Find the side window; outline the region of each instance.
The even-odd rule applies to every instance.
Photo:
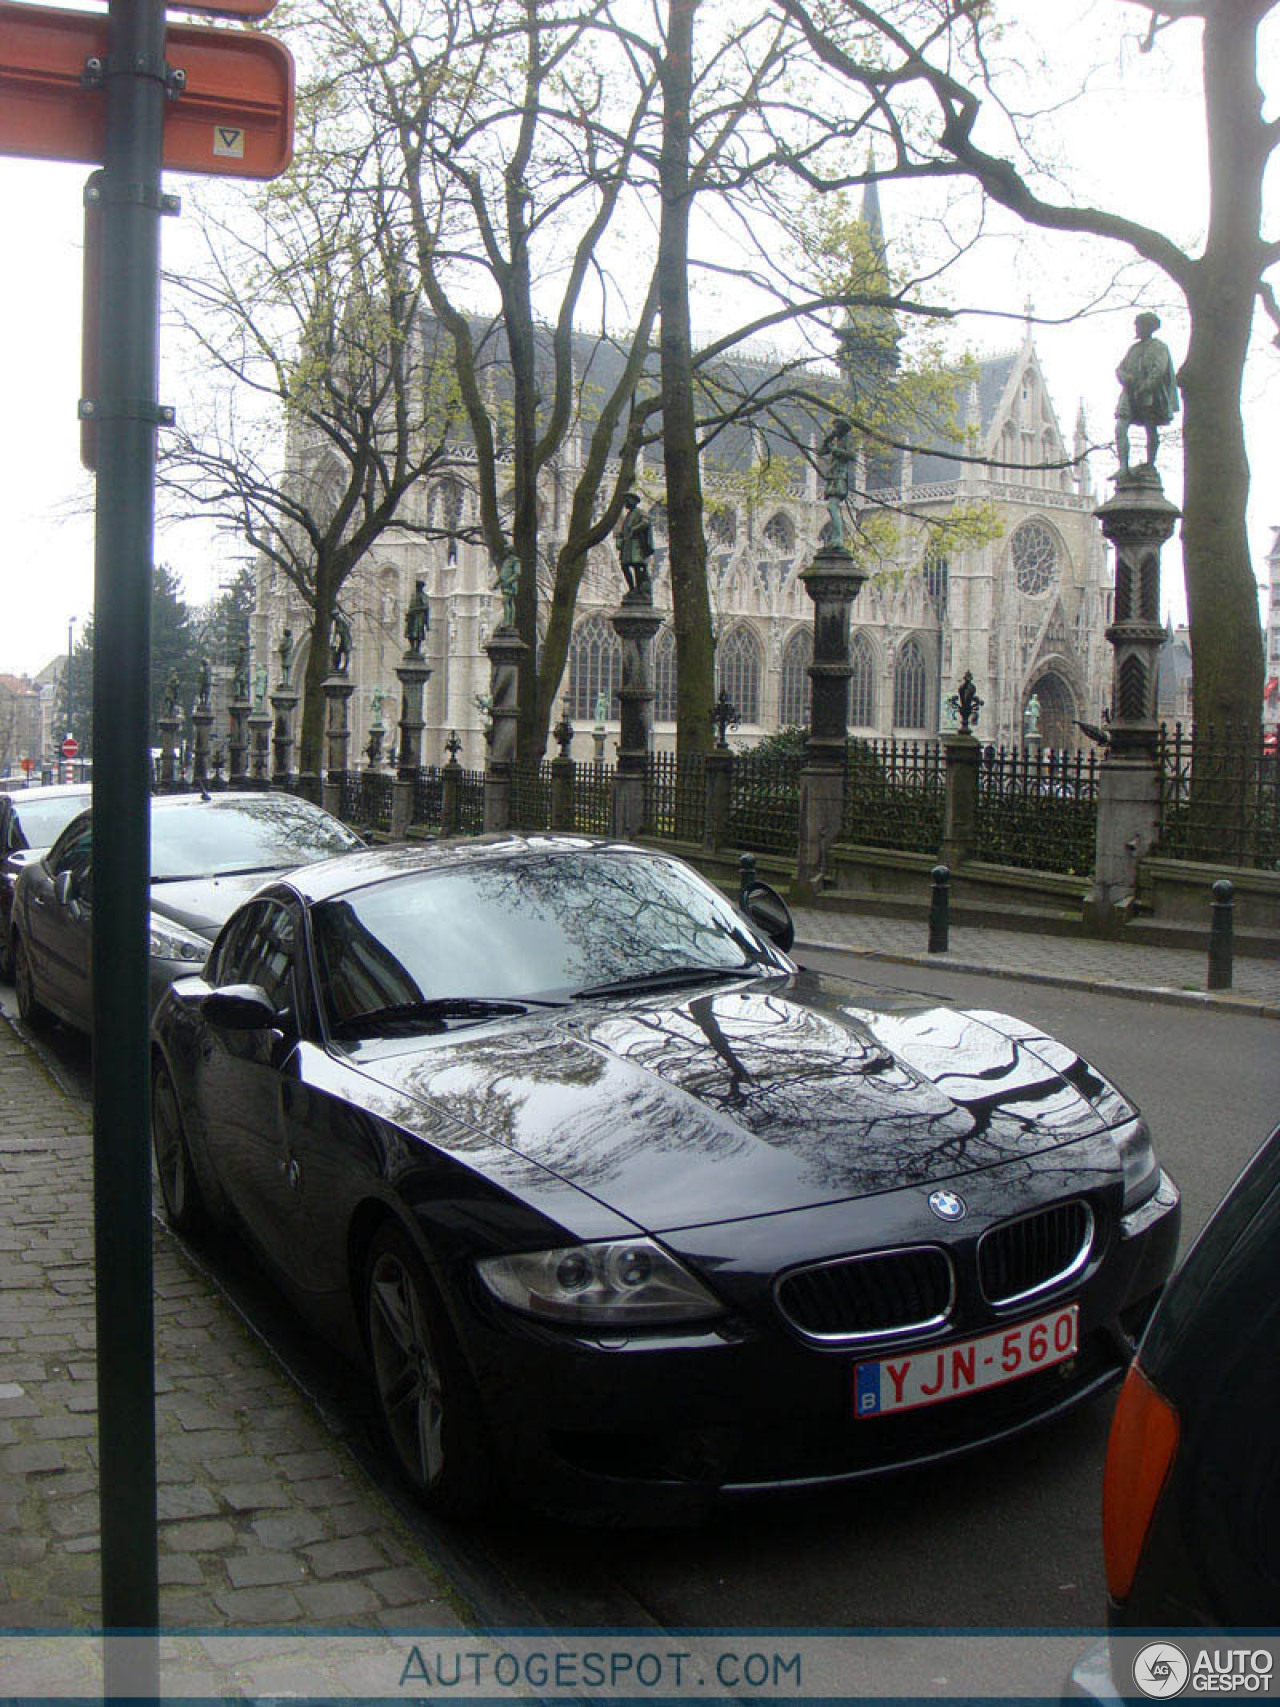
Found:
[[[64,871],[71,871],[78,883],[86,877],[90,867],[92,851],[92,822],[88,819],[71,824],[57,842],[49,855],[49,868],[54,877]]]
[[[275,902],[265,902],[259,910],[254,908],[254,922],[237,941],[235,960],[223,981],[256,985],[262,988],[277,1012],[297,1014],[295,959],[297,936],[295,917],[291,910]],[[230,957],[224,953],[219,966],[226,969]]]
[[[244,908],[232,919],[220,936],[210,960],[207,977],[215,987],[243,982],[239,969],[243,962],[246,942],[264,926],[266,903],[258,903]]]

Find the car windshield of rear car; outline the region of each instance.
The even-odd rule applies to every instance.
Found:
[[[252,801],[193,800],[155,809],[151,815],[151,873],[153,882],[283,869],[325,858],[362,846],[361,839],[330,815],[291,796],[265,796]]]
[[[679,862],[613,849],[466,864],[462,869],[436,868],[384,881],[314,905],[312,920],[319,980],[333,1024],[388,1007],[456,998],[555,999],[610,983],[683,970],[732,973],[756,966],[764,973],[789,970],[789,963],[751,930],[722,895]]]
[[[88,804],[89,794],[87,790],[81,794],[62,795],[46,799],[34,799],[13,803],[13,830],[11,834],[11,848],[49,848],[70,822]]]

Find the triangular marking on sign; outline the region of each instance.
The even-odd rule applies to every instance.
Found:
[[[245,147],[245,133],[242,127],[215,126],[213,151],[215,156],[239,158],[244,157]]]

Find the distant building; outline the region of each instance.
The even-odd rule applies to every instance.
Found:
[[[0,675],[0,777],[22,770],[23,760],[30,759],[39,768],[42,753],[41,700],[39,689],[28,677]]]
[[[978,733],[987,742],[1018,744],[1036,723],[1043,748],[1071,749],[1085,744],[1075,720],[1099,721],[1110,690],[1112,581],[1085,458],[1086,424],[1078,417],[1069,447],[1059,422],[1028,326],[1017,349],[981,361],[957,398],[962,440],[940,432],[927,452],[888,455],[881,466],[862,470],[869,506],[894,519],[891,536],[853,608],[850,726],[860,736],[934,736],[947,726],[945,704],[967,669],[984,702]],[[808,718],[813,609],[799,576],[821,542],[827,519],[816,465],[822,428],[848,403],[850,376],[897,360],[893,340],[863,312],[842,337],[840,364],[809,386],[829,399],[828,412],[791,413],[785,434],[742,424],[718,434],[704,458],[705,527],[719,682],[739,712],[738,746]],[[437,763],[450,729],[463,739],[462,763],[481,765],[490,665],[483,649],[502,612],[486,552],[464,536],[479,523],[470,448],[460,444],[455,465],[437,473],[410,499],[409,514],[440,527],[444,537],[427,541],[390,530],[341,595],[353,625],[352,753],[364,748],[375,690],[387,696],[386,723],[393,726],[400,704],[394,669],[404,646],[401,621],[416,578],[425,580],[431,615],[423,753]],[[577,730],[574,757],[589,757],[591,724],[603,694],[615,734],[622,656],[608,617],[624,589],[613,550],[597,547],[582,581],[560,700]],[[636,478],[654,517],[654,604],[668,617],[655,642],[655,740],[660,750],[674,745],[675,657],[661,461],[652,457]],[[252,630],[254,666],[271,665],[285,625],[304,636],[307,615],[284,576],[262,564]],[[542,549],[552,557],[564,535],[568,499],[585,445],[578,433],[541,481]],[[964,549],[938,549],[919,519],[985,503],[997,520],[998,536]],[[574,350],[583,396],[608,392],[608,373],[625,358],[616,347],[579,337]],[[731,375],[740,386],[767,389],[781,371],[772,360],[737,357]],[[869,196],[862,215],[881,244],[878,204]],[[300,684],[306,643],[293,657],[291,677]]]

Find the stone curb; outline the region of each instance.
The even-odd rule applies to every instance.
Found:
[[[1006,967],[955,959],[949,954],[922,955],[822,941],[796,939],[794,951],[816,951],[845,954],[894,964],[922,966],[968,974],[1023,981],[1173,1005],[1185,1005],[1246,1014],[1280,1021],[1280,1004],[1252,997],[1224,992],[1204,992],[1120,982],[1108,979]]]

